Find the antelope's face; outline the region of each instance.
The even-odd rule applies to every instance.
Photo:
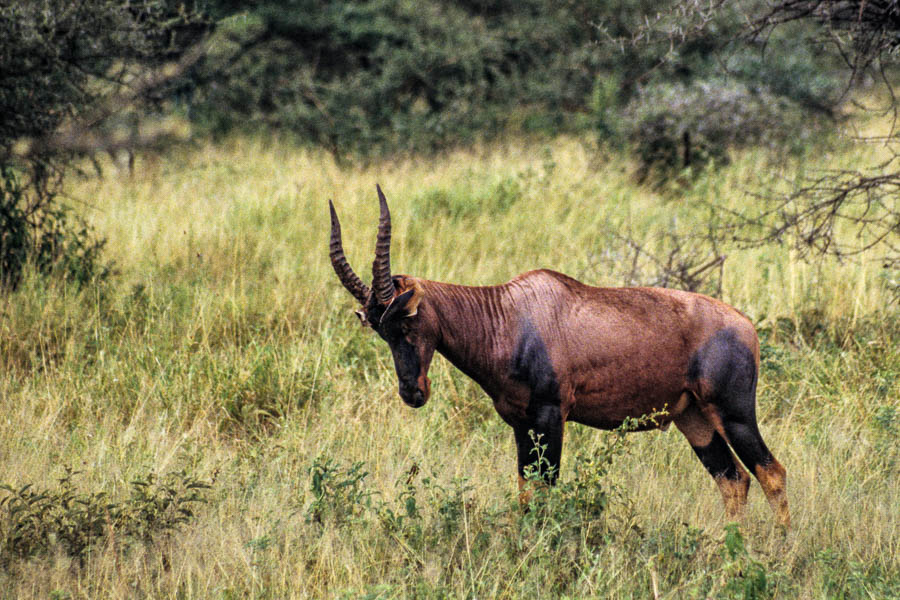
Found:
[[[429,326],[429,319],[425,316],[427,309],[419,311],[422,294],[421,286],[412,278],[404,276],[396,276],[391,278],[395,286],[395,296],[386,307],[376,303],[367,308],[356,312],[364,324],[373,328],[390,347],[399,384],[399,395],[406,404],[415,408],[423,406],[428,400],[430,393],[430,381],[427,374],[436,346],[436,336]]]
[[[363,283],[348,264],[342,249],[340,225],[335,210],[330,202],[331,224],[330,258],[335,271],[344,287],[360,302],[362,308],[356,312],[363,324],[372,328],[387,342],[391,350],[399,383],[399,395],[406,404],[416,408],[426,404],[430,394],[430,383],[427,373],[435,349],[437,337],[425,306],[422,302],[424,294],[421,286],[414,277],[402,276],[391,276],[389,256],[390,242],[390,215],[383,192],[377,187],[381,209],[373,270],[373,281],[371,289]]]

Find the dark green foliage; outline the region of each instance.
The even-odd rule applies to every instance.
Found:
[[[896,77],[898,26],[896,2],[783,1],[764,4],[715,1],[703,6],[697,3],[675,0],[654,19],[638,27],[637,42],[628,47],[645,50],[668,43],[670,49],[646,84],[679,82],[688,97],[694,84],[727,74],[730,81],[746,88],[745,97],[777,97],[778,103],[741,101],[741,111],[726,103],[721,105],[698,93],[690,106],[677,111],[671,105],[660,110],[654,103],[646,120],[626,123],[626,137],[637,143],[642,179],[654,170],[658,182],[696,173],[694,166],[722,159],[730,148],[758,144],[775,131],[774,142],[790,150],[802,150],[811,136],[819,134],[841,115],[837,108],[859,82],[876,83],[888,103],[877,111],[897,112]],[[745,244],[790,243],[804,259],[813,260],[830,255],[842,260],[876,249],[883,251],[882,265],[895,271],[900,259],[895,247],[900,225],[894,201],[900,180],[896,153],[869,169],[848,170],[840,168],[799,178],[790,193],[762,190],[759,215],[735,218],[731,229],[744,229],[737,237]],[[691,113],[713,121],[714,136],[692,137],[699,121]],[[602,137],[614,136],[619,130],[610,127],[607,112],[598,113],[598,130]],[[702,54],[691,56],[696,47],[706,48],[707,60]],[[885,140],[897,140],[893,129]],[[711,98],[721,95],[721,90],[711,90]],[[734,112],[744,115],[728,122]],[[748,240],[747,231],[758,229]],[[734,36],[723,35],[730,28]]]
[[[10,169],[5,169],[0,176],[0,240],[0,283],[5,288],[15,287],[21,277],[21,270],[28,258],[30,232],[27,223],[22,204],[22,191],[14,174]]]
[[[665,178],[685,165],[724,159],[729,148],[762,144],[777,145],[788,140],[799,146],[824,120],[804,118],[805,113],[829,117],[842,89],[831,56],[809,42],[801,25],[769,37],[764,46],[746,37],[746,14],[727,5],[686,14],[679,0],[607,2],[530,0],[518,3],[379,0],[371,2],[296,0],[284,3],[263,0],[248,4],[223,1],[210,3],[210,12],[218,21],[213,49],[184,85],[180,96],[192,119],[214,132],[261,126],[293,134],[298,139],[326,147],[339,157],[434,149],[491,138],[508,130],[554,132],[593,125],[603,144],[635,143],[645,172],[654,167]]]
[[[142,0],[126,3],[110,0],[89,0],[73,3],[62,0],[48,0],[43,2],[4,2],[0,7],[0,108],[0,165],[11,159],[14,144],[24,138],[37,141],[56,130],[63,122],[98,108],[97,103],[124,86],[133,86],[133,80],[144,68],[177,58],[205,25],[196,16],[187,14],[184,3],[167,0]]]
[[[344,467],[331,458],[318,455],[307,470],[310,477],[309,489],[313,497],[312,501],[305,507],[306,521],[320,523],[326,518],[341,523],[358,517],[365,510],[371,508],[373,493],[365,488],[364,483],[369,474],[364,468],[364,463],[356,462],[348,467]]]
[[[661,42],[652,36],[664,33],[639,23],[636,29],[648,38],[630,51],[656,54],[658,62],[626,98],[627,104],[619,113],[622,119],[616,128],[610,126],[608,113],[598,113],[598,129],[601,139],[630,142],[640,162],[639,179],[657,182],[670,180],[674,176],[697,175],[706,164],[727,161],[729,150],[762,145],[778,153],[803,151],[814,137],[830,130],[834,120],[834,110],[846,88],[835,58],[811,38],[811,28],[797,25],[777,31],[763,43],[748,38],[744,15],[723,5],[703,15],[709,22],[666,51],[664,42],[673,43],[671,31]],[[595,91],[595,106],[609,106],[609,93]],[[684,16],[677,26],[688,28],[690,19]],[[672,25],[657,22],[656,29]]]
[[[475,577],[472,567],[480,568],[482,561],[502,560],[519,566],[520,573],[511,573],[517,579],[533,569],[541,575],[551,564],[556,575],[584,568],[593,561],[596,549],[620,538],[610,531],[608,520],[601,519],[613,504],[627,504],[626,493],[608,480],[612,466],[627,450],[626,433],[650,418],[630,421],[608,436],[605,442],[592,452],[582,452],[574,459],[575,471],[552,488],[541,485],[536,469],[530,478],[536,484],[534,497],[524,510],[513,497],[499,506],[480,506],[472,485],[463,477],[443,482],[438,475],[424,473],[415,461],[399,476],[394,493],[382,494],[367,487],[368,470],[362,462],[344,463],[324,455],[316,457],[308,468],[310,500],[301,507],[307,524],[317,528],[326,524],[345,529],[344,543],[352,544],[355,536],[351,533],[362,526],[383,533],[383,542],[392,550],[390,559],[399,578],[409,569],[409,576],[416,576],[417,571],[434,552],[440,552],[446,575]],[[561,593],[572,590],[577,578],[562,578],[545,583],[545,590]]]
[[[765,51],[739,35],[746,27],[745,14],[726,5],[685,14],[681,2],[551,0],[472,2],[377,0],[370,2],[308,0],[239,2],[216,0],[204,3],[205,16],[163,0],[145,0],[135,6],[93,0],[48,22],[50,34],[41,33],[34,10],[7,9],[10,20],[24,25],[9,39],[23,47],[5,84],[12,93],[0,98],[16,117],[0,124],[0,138],[9,154],[9,140],[45,135],[151,65],[181,57],[187,45],[216,22],[208,54],[173,85],[153,91],[152,98],[170,98],[176,108],[213,133],[261,127],[286,132],[306,142],[326,147],[339,157],[434,149],[491,138],[507,130],[554,132],[593,124],[604,143],[634,142],[645,170],[658,167],[661,174],[724,157],[729,147],[797,140],[798,122],[808,131],[820,123],[795,118],[799,110],[829,115],[839,88],[821,49],[798,43],[797,27],[766,39]],[[38,83],[38,103],[24,107],[26,84]],[[83,22],[93,25],[101,36],[82,36]],[[22,74],[35,72],[45,79],[31,81]],[[671,43],[675,31],[683,33],[679,44]],[[94,54],[84,50],[87,37]],[[709,124],[699,117],[715,115]]]
[[[814,21],[820,25],[819,36],[823,45],[834,46],[846,66],[856,75],[862,75],[869,68],[876,65],[882,67],[896,59],[896,51],[900,43],[900,13],[895,2],[870,2],[866,0],[782,0],[768,3],[766,11],[760,11],[749,25],[754,35],[764,37],[787,23]],[[896,105],[896,97],[892,100]]]
[[[583,109],[592,85],[597,49],[592,43],[602,6],[594,2],[530,0],[520,3],[454,3],[435,0],[414,3],[397,0],[377,0],[373,2],[325,2],[314,0],[295,0],[291,2],[258,2],[241,11],[226,3],[218,5],[226,18],[219,23],[219,42],[198,75],[191,114],[217,132],[245,123],[262,124],[297,134],[302,139],[326,146],[339,156],[393,150],[423,150],[495,136],[501,128],[535,110],[551,115],[542,120],[522,122],[523,127],[559,124],[565,115]],[[213,87],[202,84],[213,73],[225,73]]]
[[[212,486],[183,472],[170,473],[160,478],[151,473],[145,478],[133,481],[130,496],[124,499],[111,498],[104,492],[79,492],[75,484],[76,471],[67,468],[56,489],[36,490],[30,483],[17,489],[7,485],[0,485],[5,494],[0,500],[0,563],[7,566],[11,561],[49,555],[58,550],[70,557],[81,560],[101,543],[117,543],[125,550],[128,544],[151,542],[157,535],[171,533],[192,520],[197,505],[206,502],[205,491]]]
[[[655,421],[666,413],[659,411],[636,419],[628,418],[616,429],[604,437],[603,444],[592,453],[578,452],[573,459],[574,473],[571,479],[561,479],[553,488],[543,484],[549,465],[544,457],[545,448],[540,439],[532,434],[537,460],[532,464],[525,467],[525,478],[533,488],[533,494],[523,520],[526,536],[529,530],[555,533],[546,540],[556,546],[568,544],[599,543],[603,532],[596,522],[612,503],[627,504],[628,500],[624,490],[608,481],[609,474],[616,460],[627,452],[627,434]]]
[[[117,98],[158,101],[162,90],[139,83],[149,68],[179,57],[206,25],[182,4],[167,0],[144,0],[126,3],[109,0],[89,0],[73,3],[60,0],[41,2],[5,2],[0,5],[0,165],[2,184],[0,278],[8,289],[17,285],[24,264],[30,261],[43,273],[57,270],[82,283],[108,271],[98,261],[103,242],[93,240],[89,229],[75,220],[60,202],[59,191],[65,175],[79,155],[90,154],[115,147],[115,136],[97,136],[95,132],[124,107],[110,100]]]
[[[748,16],[765,9],[752,3],[711,3],[705,6],[674,0],[605,22],[611,39],[619,44],[624,65],[639,64],[639,69],[628,74],[628,68],[609,65],[599,74],[592,101],[599,141],[614,146],[631,145],[639,161],[638,177],[656,184],[677,179],[688,183],[710,163],[727,161],[729,150],[763,145],[779,152],[803,150],[812,136],[831,129],[836,107],[846,89],[847,77],[842,77],[835,53],[825,51],[814,35],[816,28],[804,23],[779,29],[762,41],[753,37],[747,24]]]
[[[725,544],[724,553],[726,558],[724,569],[727,580],[723,590],[723,597],[728,599],[755,600],[773,597],[775,592],[774,582],[767,575],[767,569],[763,564],[752,557],[745,546],[744,539],[737,524],[732,523],[725,526]]]

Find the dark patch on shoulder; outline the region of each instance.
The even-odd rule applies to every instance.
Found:
[[[717,332],[699,349],[692,355],[688,368],[687,377],[690,382],[702,378],[710,382],[716,396],[726,395],[730,396],[735,392],[745,392],[755,389],[757,373],[753,351],[740,340],[735,329],[727,327]]]
[[[533,404],[559,403],[559,384],[546,346],[535,326],[530,320],[524,319],[521,324],[517,342],[510,366],[510,376],[513,380],[524,383],[530,389],[532,394],[528,412],[534,411]]]

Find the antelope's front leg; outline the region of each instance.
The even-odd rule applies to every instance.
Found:
[[[525,471],[538,474],[539,480],[551,485],[555,484],[559,472],[564,430],[564,420],[559,406],[554,404],[542,404],[533,408],[529,407],[528,418],[513,426],[517,449],[520,498],[520,503],[527,504],[531,497],[531,492]]]

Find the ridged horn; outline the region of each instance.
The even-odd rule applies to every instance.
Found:
[[[332,265],[341,283],[361,304],[365,306],[369,293],[369,289],[353,271],[346,258],[342,247],[341,230],[339,221],[333,203],[329,199],[329,204],[331,219],[330,256]]]
[[[373,263],[373,281],[372,286],[376,299],[383,305],[390,303],[394,295],[394,286],[391,279],[390,260],[391,220],[386,199],[379,185],[376,185],[380,206],[380,214],[378,232],[376,242],[375,259]]]

